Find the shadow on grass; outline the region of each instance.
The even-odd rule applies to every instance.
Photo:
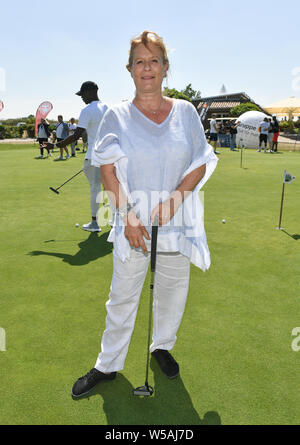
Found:
[[[32,251],[27,254],[31,256],[36,256],[45,255],[60,258],[72,266],[79,266],[84,265],[96,260],[101,257],[110,254],[112,250],[112,243],[107,242],[109,232],[105,232],[105,233],[99,236],[98,233],[90,233],[89,237],[85,240],[79,243],[79,251],[75,255],[71,255],[66,253],[53,252],[41,251]],[[48,242],[56,242],[56,240],[49,240]]]
[[[292,235],[287,232],[283,229],[281,231],[287,235],[295,240],[296,240],[300,239],[300,235],[298,234],[296,234]]]
[[[151,357],[151,368],[154,374],[154,394],[150,397],[140,397],[132,395],[135,388],[122,374],[118,374],[114,381],[101,383],[96,386],[89,395],[82,397],[86,399],[99,395],[103,400],[103,409],[106,415],[108,425],[221,425],[221,420],[219,414],[214,411],[210,411],[206,412],[202,420],[194,407],[191,399],[180,377],[170,380],[162,373],[154,359]],[[136,382],[136,386],[144,385],[144,381]],[[74,401],[78,402],[82,399],[73,399]]]

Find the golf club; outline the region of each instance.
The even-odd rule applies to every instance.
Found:
[[[72,180],[72,179],[83,171],[83,169],[82,169],[74,175],[69,179],[57,188],[56,189],[52,187],[49,187],[51,191],[56,192],[54,193],[59,194],[58,190],[67,183]]]
[[[149,308],[148,331],[147,353],[146,372],[145,385],[137,388],[133,390],[133,394],[139,396],[151,396],[154,391],[153,387],[149,386],[148,381],[149,357],[150,340],[152,313],[153,299],[154,277],[155,273],[156,257],[157,243],[158,225],[152,225],[151,246],[151,268],[150,289]]]

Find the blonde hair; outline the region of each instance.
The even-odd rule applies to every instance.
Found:
[[[149,31],[145,31],[137,37],[131,39],[130,45],[129,58],[126,67],[129,72],[133,63],[134,51],[136,47],[140,44],[144,44],[147,49],[149,49],[149,43],[153,44],[161,50],[163,63],[164,65],[167,64],[169,69],[169,62],[167,54],[167,50],[162,38],[154,32]]]

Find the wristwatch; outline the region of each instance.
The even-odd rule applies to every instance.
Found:
[[[127,201],[127,203],[118,209],[118,212],[121,218],[124,219],[127,215],[133,208],[133,206],[129,203]]]

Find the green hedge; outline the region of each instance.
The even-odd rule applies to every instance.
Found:
[[[236,117],[238,117],[244,113],[250,111],[261,111],[261,109],[256,105],[250,102],[245,102],[247,103],[242,103],[232,108],[230,111],[231,116]]]
[[[288,121],[284,121],[280,122],[280,131],[284,131],[286,133],[293,134],[297,134],[299,130],[298,122]]]
[[[181,92],[180,92],[174,88],[172,89],[168,89],[170,88],[165,87],[163,93],[163,95],[168,97],[178,99],[182,99],[191,102],[190,98],[186,95]]]
[[[5,139],[22,138],[24,131],[25,130],[26,130],[29,138],[34,138],[35,136],[35,125],[33,124],[25,124],[18,127],[14,126],[6,125],[0,125],[0,139]]]
[[[294,121],[294,126],[299,129],[300,127],[300,117],[298,117],[298,119],[295,123]]]
[[[294,130],[294,123],[291,121],[284,121],[280,122],[280,129],[281,131],[288,130],[291,132],[295,131]]]
[[[19,138],[22,137],[23,131],[22,126],[18,127],[14,126],[7,126],[1,125],[0,128],[0,138],[3,139]]]

